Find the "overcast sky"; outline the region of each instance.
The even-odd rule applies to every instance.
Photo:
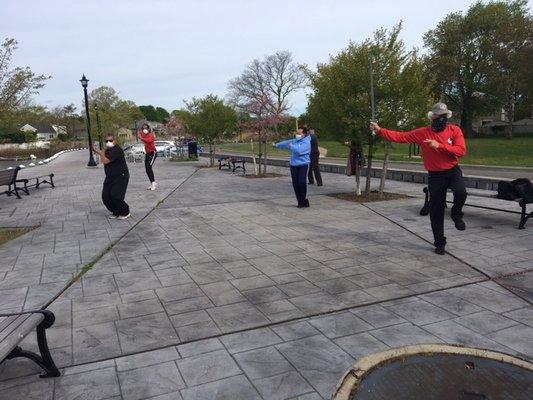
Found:
[[[449,0],[439,3],[417,0],[399,2],[394,0],[283,0],[46,0],[0,0],[0,38],[13,37],[20,43],[13,64],[31,67],[34,72],[54,76],[34,101],[49,106],[73,103],[80,109],[82,102],[82,90],[78,79],[85,73],[91,89],[104,85],[114,87],[123,98],[135,101],[138,105],[151,104],[172,110],[183,106],[183,100],[212,93],[225,97],[228,81],[239,74],[251,60],[279,50],[291,50],[296,61],[313,67],[345,47],[350,40],[358,42],[369,36],[379,27],[390,27],[402,20],[404,24],[402,36],[408,47],[423,47],[422,36],[449,12],[466,10],[473,0]],[[292,113],[299,114],[305,110],[306,96],[302,91],[291,98]]]

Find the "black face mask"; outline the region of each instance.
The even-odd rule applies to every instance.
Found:
[[[446,127],[448,118],[445,116],[439,116],[441,117],[432,120],[431,123],[431,128],[433,132],[437,132],[438,133],[443,131]]]

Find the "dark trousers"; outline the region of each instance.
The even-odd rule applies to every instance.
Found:
[[[154,152],[148,153],[145,156],[145,169],[147,174],[150,181],[150,182],[154,182],[156,180],[155,179],[152,167],[157,157],[157,153],[155,150]]]
[[[294,190],[299,206],[303,206],[305,202],[307,195],[307,177],[309,165],[303,165],[301,166],[292,166],[290,167],[292,182]]]
[[[446,194],[448,188],[452,190],[454,198],[453,206],[451,210],[451,216],[453,220],[459,219],[463,217],[462,209],[466,199],[467,195],[462,172],[458,165],[450,170],[439,172],[429,172],[428,181],[428,187],[430,198],[429,204],[430,208],[430,215],[431,225],[434,237],[434,242],[435,246],[442,246],[446,244],[446,238],[444,235],[444,219],[446,204]]]
[[[107,209],[115,216],[124,216],[130,213],[129,205],[124,200],[129,180],[129,175],[124,175],[105,179],[102,192],[102,200]]]
[[[308,180],[310,184],[313,184],[315,179],[316,179],[316,181],[317,185],[321,186],[323,184],[319,166],[319,154],[315,155],[311,154],[310,159],[310,165],[308,173]],[[313,177],[314,174],[314,179]]]

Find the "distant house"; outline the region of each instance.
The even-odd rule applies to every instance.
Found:
[[[131,129],[127,129],[127,128],[122,127],[118,129],[117,134],[122,143],[132,143],[136,141],[136,135],[134,135]]]
[[[37,124],[25,124],[21,126],[20,131],[25,132],[31,132],[36,134],[37,140],[49,140],[56,139],[59,134],[66,134],[66,128],[63,126],[44,123],[39,123]]]
[[[510,129],[510,125],[508,119],[503,115],[499,116],[488,116],[479,118],[473,125],[474,131],[482,135],[502,136],[508,133]],[[516,121],[512,124],[514,134],[525,135],[533,135],[533,119],[528,118]]]

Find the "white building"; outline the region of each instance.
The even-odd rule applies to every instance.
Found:
[[[37,140],[44,141],[56,139],[59,134],[63,134],[66,135],[66,128],[63,126],[44,123],[37,124],[25,124],[19,129],[24,132],[31,132],[36,133]]]

